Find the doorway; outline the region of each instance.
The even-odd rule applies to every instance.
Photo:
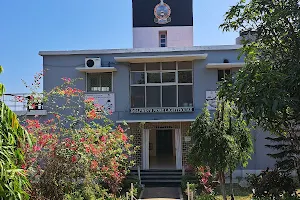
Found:
[[[170,129],[166,130],[161,129],[163,130],[154,130],[150,132],[149,144],[150,156],[150,168],[153,169],[176,169],[176,160],[175,143],[174,130]]]
[[[143,129],[142,144],[142,166],[144,170],[153,169],[182,169],[182,138],[180,129]]]

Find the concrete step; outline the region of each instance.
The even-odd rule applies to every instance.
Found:
[[[159,179],[153,180],[143,180],[143,178],[141,182],[144,183],[181,183],[181,180],[163,180]]]
[[[141,176],[142,181],[143,180],[148,179],[181,179],[181,175],[175,175],[177,176],[171,175],[163,175],[165,176],[161,175],[159,176],[155,175],[151,176],[153,175],[145,175]]]

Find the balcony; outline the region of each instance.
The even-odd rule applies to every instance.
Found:
[[[5,94],[1,97],[1,101],[5,103],[9,108],[19,116],[25,115],[29,116],[42,115],[47,115],[47,111],[43,109],[43,104],[42,100],[38,100],[43,98],[40,94],[37,95],[39,98],[34,99],[31,94],[21,93],[16,93],[14,94]],[[31,101],[30,99],[31,96]]]

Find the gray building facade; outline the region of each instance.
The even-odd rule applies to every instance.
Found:
[[[183,169],[188,165],[187,156],[191,141],[188,131],[191,124],[201,112],[206,101],[211,112],[215,111],[217,83],[223,79],[225,75],[236,72],[244,65],[243,60],[238,60],[240,45],[202,46],[193,46],[193,27],[192,0],[187,1],[185,6],[180,7],[182,0],[157,0],[157,3],[145,3],[141,0],[133,0],[133,49],[116,49],[65,51],[42,51],[38,54],[43,57],[43,68],[48,70],[43,79],[44,90],[48,91],[62,83],[61,77],[76,78],[83,78],[77,83],[76,87],[86,92],[86,97],[94,97],[97,102],[112,112],[111,119],[117,124],[127,121],[129,127],[128,134],[134,136],[134,144],[141,147],[135,157],[136,165],[145,170],[154,169]],[[247,173],[257,173],[266,168],[274,166],[274,161],[266,155],[270,150],[265,147],[267,134],[260,130],[253,130],[253,136],[255,152],[246,169],[239,168],[235,171],[234,176],[244,177]],[[142,16],[144,12],[148,16]]]

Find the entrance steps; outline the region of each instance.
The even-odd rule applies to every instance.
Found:
[[[145,185],[147,187],[180,187],[181,184],[182,172],[181,170],[156,169],[153,169],[149,170],[142,170],[140,171],[141,175],[141,184]],[[138,170],[131,170],[131,174],[137,176],[138,176]]]

